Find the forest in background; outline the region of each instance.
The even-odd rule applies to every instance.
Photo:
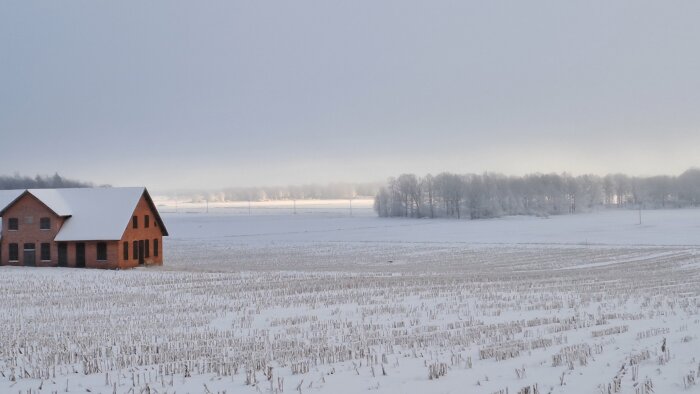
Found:
[[[636,177],[623,174],[573,176],[568,174],[533,174],[522,176],[508,176],[495,173],[473,174],[456,174],[447,172],[419,177],[413,174],[404,174],[388,180],[386,185],[380,188],[376,195],[374,207],[379,217],[417,217],[441,218],[446,217],[478,219],[509,215],[532,215],[545,216],[590,211],[598,207],[639,208],[643,209],[697,207],[700,203],[700,169],[692,168],[677,176],[665,176]]]
[[[23,176],[16,174],[10,176],[8,175],[0,175],[0,190],[29,189],[62,188],[71,188],[94,187],[92,183],[65,178],[56,173],[52,176],[46,176],[36,175],[35,177]]]

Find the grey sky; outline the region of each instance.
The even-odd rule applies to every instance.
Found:
[[[106,183],[164,188],[377,180],[402,172],[481,172],[485,170],[516,174],[538,171],[648,174],[677,173],[700,162],[700,3],[695,1],[473,1],[206,1],[7,1],[0,3],[0,168],[2,173],[53,173]]]

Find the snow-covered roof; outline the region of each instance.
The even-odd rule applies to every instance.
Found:
[[[0,209],[3,209],[8,205],[18,198],[25,190],[0,190]]]
[[[63,196],[67,190],[81,190],[79,189],[29,189],[28,191],[47,206],[59,216],[71,216],[72,212],[71,208],[64,198]],[[86,189],[90,191],[94,189]]]
[[[0,207],[4,208],[18,198],[25,190],[0,190]],[[2,229],[2,223],[0,220],[0,232]],[[0,237],[1,239],[1,234]]]
[[[120,240],[130,221],[133,213],[141,197],[146,193],[145,187],[121,187],[119,188],[77,188],[55,189],[28,189],[27,192],[33,195],[59,216],[70,217],[64,222],[54,241]],[[5,209],[26,190],[12,190],[10,191],[0,191],[0,211]],[[163,226],[162,231],[167,234]]]

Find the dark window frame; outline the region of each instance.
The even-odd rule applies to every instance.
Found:
[[[19,222],[18,218],[8,218],[8,231],[18,231],[19,229]]]
[[[157,239],[153,239],[153,251],[154,257],[158,257],[159,255],[159,240]]]
[[[129,243],[130,242],[127,241],[123,242],[123,260],[127,261],[128,259],[129,261]]]
[[[134,260],[138,260],[138,253],[139,249],[138,245],[138,241],[133,241],[133,254],[132,259]]]
[[[107,255],[107,243],[105,242],[97,242],[96,247],[96,260],[102,262],[103,262],[108,260]]]
[[[51,219],[48,217],[41,217],[40,220],[40,230],[50,230],[51,228]]]
[[[51,261],[51,244],[49,243],[41,243],[40,246],[41,249],[40,254],[41,261]]]
[[[132,228],[134,229],[138,229],[138,216],[133,216],[132,219]]]
[[[150,217],[149,215],[145,215],[144,218],[144,228],[149,228],[150,226]]]
[[[9,259],[10,262],[18,262],[19,260],[19,244],[17,243],[10,243],[8,247]]]
[[[144,258],[149,258],[150,256],[150,242],[147,238],[145,241],[144,239]]]

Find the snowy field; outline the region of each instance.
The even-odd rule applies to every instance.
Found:
[[[382,219],[372,216],[369,205],[356,204],[351,217],[342,200],[327,209],[307,207],[253,212],[212,204],[206,209],[162,209],[171,236],[164,241],[165,267],[125,271],[0,267],[0,392],[21,393],[362,393],[484,393],[489,394],[602,393],[700,393],[700,305],[700,210],[643,211],[641,225],[636,211],[611,211],[549,218],[515,217],[481,221]]]

